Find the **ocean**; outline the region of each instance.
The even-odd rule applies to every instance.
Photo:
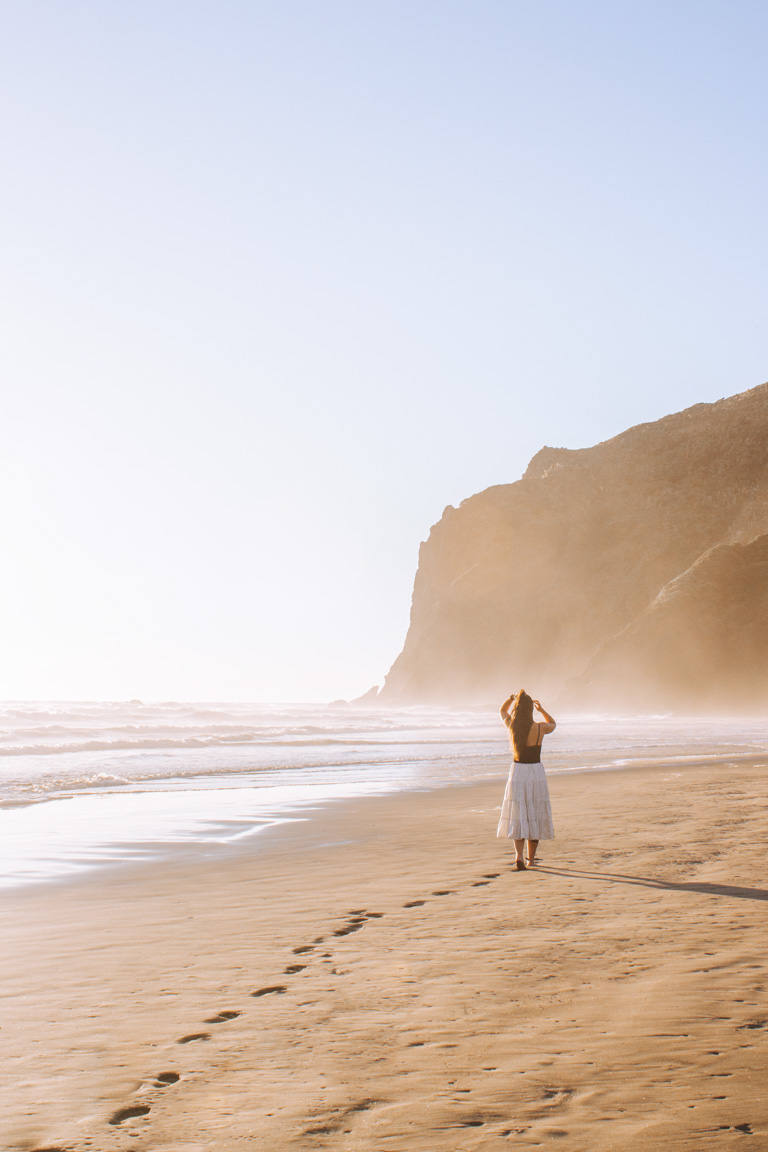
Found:
[[[426,789],[495,777],[500,778],[500,798],[510,758],[505,731],[495,710],[413,707],[398,709],[334,705],[134,702],[12,702],[0,706],[0,887],[65,879],[84,870],[132,861],[155,861],[180,850],[214,852],[284,821],[311,819],[318,806],[344,798],[411,789]],[[617,769],[664,762],[681,771],[689,763],[734,764],[741,758],[768,755],[768,720],[581,716],[559,718],[557,731],[546,738],[543,757],[548,773]]]

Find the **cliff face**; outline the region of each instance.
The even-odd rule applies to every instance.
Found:
[[[651,605],[617,636],[608,641],[591,660],[583,675],[566,687],[563,703],[575,708],[600,706],[611,711],[631,699],[636,709],[709,710],[765,711],[768,706],[768,535],[761,535],[749,544],[720,545],[707,551],[685,572],[662,589]]]
[[[446,511],[420,550],[409,630],[403,650],[385,680],[381,701],[487,702],[523,685],[539,695],[588,708],[617,707],[641,706],[662,707],[670,688],[671,651],[684,648],[712,653],[724,639],[713,622],[726,615],[742,633],[748,620],[762,620],[758,637],[750,637],[750,661],[768,660],[765,616],[758,604],[765,573],[759,552],[712,548],[748,543],[768,531],[768,384],[748,392],[637,427],[592,448],[575,451],[545,448],[536,455],[520,482],[489,489]],[[689,679],[675,697],[677,708],[705,706],[710,678],[688,676],[684,659],[673,679]],[[732,601],[731,572],[749,568],[737,606]]]

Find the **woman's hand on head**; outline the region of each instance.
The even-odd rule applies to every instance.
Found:
[[[533,701],[534,706],[544,718],[546,723],[545,727],[548,732],[553,731],[556,726],[556,723],[554,719],[543,707],[537,699]]]

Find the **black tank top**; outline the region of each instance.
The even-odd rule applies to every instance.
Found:
[[[514,756],[514,761],[518,763],[531,764],[540,762],[541,746],[541,740],[540,725],[537,725],[539,739],[539,743],[532,746],[527,746],[521,750],[520,754]]]

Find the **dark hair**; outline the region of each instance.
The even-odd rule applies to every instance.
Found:
[[[515,696],[510,714],[512,741],[515,753],[518,757],[522,750],[526,747],[528,738],[533,722],[533,699],[522,688]]]

